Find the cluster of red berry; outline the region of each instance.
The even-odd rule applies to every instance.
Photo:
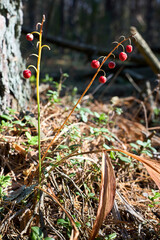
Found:
[[[93,60],[91,63],[91,67],[95,69],[98,69],[100,66],[100,62],[97,60]],[[120,52],[119,57],[119,58],[121,61],[125,61],[127,58],[127,54],[124,52]],[[115,62],[111,61],[108,63],[108,66],[110,69],[114,69],[116,65]],[[133,50],[133,49],[132,45],[127,45],[126,47],[126,51],[127,53],[131,53]],[[108,79],[104,76],[100,76],[99,81],[101,83],[105,83],[107,80]]]
[[[27,69],[23,71],[23,77],[27,79],[31,77],[31,75],[32,75],[30,70],[28,69]],[[33,34],[29,33],[26,35],[26,39],[29,41],[33,41],[34,37]]]
[[[97,60],[93,60],[91,63],[91,67],[95,69],[98,69],[100,66],[100,62]],[[27,69],[23,71],[23,75],[26,79],[31,77],[31,71],[28,69]],[[119,58],[121,61],[125,61],[127,58],[127,54],[124,52],[120,52],[119,57]],[[26,35],[26,39],[29,41],[33,41],[34,37],[33,34],[29,33]],[[108,67],[111,69],[114,69],[116,64],[114,63],[116,62],[111,61],[108,63]],[[127,45],[126,48],[126,52],[131,53],[133,49],[132,45]],[[107,80],[108,79],[104,76],[100,76],[99,81],[101,83],[105,83]]]

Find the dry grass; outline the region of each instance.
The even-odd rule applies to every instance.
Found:
[[[160,141],[158,129],[156,134],[145,127],[140,123],[143,119],[146,124],[147,120],[138,100],[132,97],[123,99],[116,99],[116,104],[104,103],[90,100],[89,96],[82,102],[81,107],[89,109],[94,112],[107,114],[104,120],[99,120],[96,116],[86,112],[83,113],[87,118],[86,122],[82,121],[81,115],[80,111],[75,111],[71,117],[68,123],[51,148],[48,156],[43,163],[43,168],[44,176],[42,185],[45,190],[51,189],[59,201],[63,206],[81,226],[79,229],[80,233],[79,239],[87,240],[95,219],[98,206],[99,190],[101,179],[101,167],[102,153],[92,153],[106,146],[123,149],[132,152],[133,148],[129,143],[134,143],[138,140],[145,142],[150,139],[152,147],[160,150]],[[0,230],[4,240],[21,239],[28,239],[31,230],[31,226],[40,226],[44,233],[55,239],[69,239],[67,233],[71,231],[71,224],[66,220],[65,224],[61,225],[57,223],[57,219],[67,219],[64,211],[52,200],[50,196],[43,192],[40,207],[37,202],[34,187],[38,180],[38,176],[35,173],[35,169],[38,163],[38,149],[37,145],[29,145],[25,132],[29,132],[33,136],[37,135],[36,127],[30,124],[26,124],[24,128],[15,123],[13,129],[4,126],[0,136],[0,152],[1,174],[10,175],[12,180],[12,185],[6,189],[7,195],[13,199],[1,200],[1,207],[2,205]],[[104,239],[110,234],[115,232],[117,235],[116,239],[159,239],[159,226],[160,212],[158,204],[151,208],[147,205],[152,203],[147,196],[153,196],[151,189],[157,190],[157,187],[146,171],[142,164],[131,158],[131,163],[127,163],[122,160],[122,156],[115,153],[109,154],[115,171],[117,187],[117,193],[114,208],[108,216],[100,230],[98,239]],[[63,97],[60,104],[50,104],[43,94],[43,105],[41,105],[41,126],[42,134],[41,147],[43,154],[56,132],[67,116],[69,111],[72,107],[72,103],[68,97]],[[142,147],[139,147],[136,154],[149,159],[154,159],[159,156],[151,150],[152,158],[144,153]],[[29,111],[37,118],[37,110],[34,103]],[[74,157],[68,157],[72,153],[80,153],[87,151],[91,153]],[[14,115],[18,119],[22,119],[25,117],[21,112]],[[124,113],[118,115],[116,111],[116,107],[122,108]],[[145,111],[149,114],[151,110],[148,104],[145,103]],[[102,132],[106,128],[108,132]]]

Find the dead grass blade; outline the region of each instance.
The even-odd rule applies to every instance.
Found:
[[[132,157],[133,158],[134,158],[142,163],[143,163],[151,177],[154,181],[158,187],[160,191],[160,163],[158,161],[148,160],[131,153],[128,152],[124,150],[118,149],[112,149],[112,151],[118,151],[126,154],[127,155]]]
[[[89,240],[94,240],[104,220],[111,210],[113,206],[114,202],[116,187],[116,181],[114,171],[110,160],[107,155],[103,151],[102,160],[102,165],[101,184],[100,193],[98,211],[97,209],[97,214],[96,218]]]
[[[51,188],[49,188],[49,191],[52,193],[50,193],[47,191],[39,187],[35,187],[38,189],[44,192],[52,198],[61,208],[65,213],[69,219],[73,228],[71,235],[70,240],[78,240],[79,232],[76,226],[73,218],[66,210],[61,204],[58,200]]]

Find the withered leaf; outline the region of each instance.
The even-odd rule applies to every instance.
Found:
[[[94,240],[97,235],[100,228],[104,220],[111,210],[113,206],[115,197],[116,187],[116,181],[114,172],[111,161],[110,160],[107,155],[103,151],[102,161],[102,165],[101,184],[100,191],[99,204],[97,212],[97,214],[95,222],[91,232],[89,240]]]

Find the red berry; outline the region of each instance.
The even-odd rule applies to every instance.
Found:
[[[108,65],[109,68],[111,69],[115,68],[115,62],[111,61],[110,61]]]
[[[91,67],[96,69],[99,68],[100,64],[100,62],[96,60],[93,60],[91,63]]]
[[[121,61],[125,61],[127,58],[127,54],[125,52],[121,52],[119,55],[119,58]]]
[[[126,52],[130,53],[134,50],[133,49],[132,45],[127,45],[126,48]]]
[[[100,76],[99,81],[101,83],[105,83],[107,80],[108,79],[104,76]]]
[[[23,73],[24,78],[26,78],[26,79],[31,77],[31,75],[32,75],[30,70],[28,69],[24,70]]]
[[[34,37],[33,34],[29,33],[26,35],[26,39],[29,41],[33,41]]]

